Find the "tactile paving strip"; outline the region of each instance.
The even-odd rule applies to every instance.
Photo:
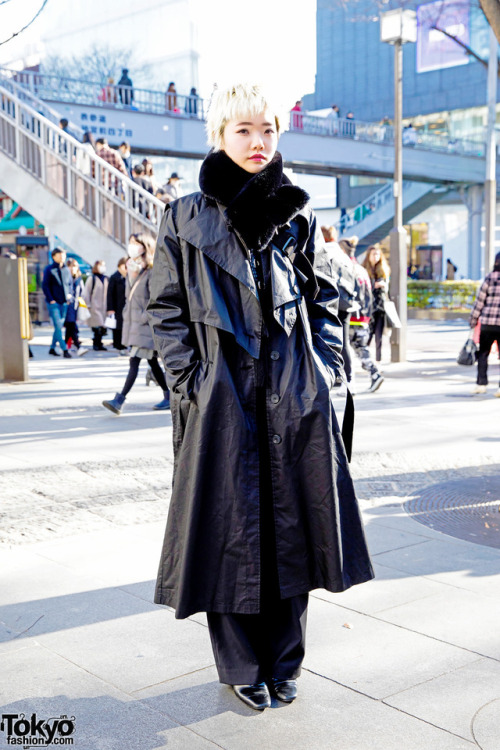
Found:
[[[412,495],[404,505],[405,510],[417,521],[427,526],[457,538],[500,549],[500,476],[481,476],[449,481],[434,485]]]

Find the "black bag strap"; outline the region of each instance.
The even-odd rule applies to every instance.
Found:
[[[342,426],[342,436],[349,464],[351,462],[352,452],[355,411],[353,397],[349,389],[347,389],[346,405],[345,408]]]

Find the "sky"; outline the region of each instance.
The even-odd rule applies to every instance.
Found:
[[[191,17],[195,22],[195,46],[200,54],[199,67],[199,88],[202,95],[209,96],[215,81],[220,85],[238,80],[263,82],[280,104],[291,106],[297,98],[314,90],[316,43],[316,0],[193,0],[189,0]],[[74,17],[79,11],[92,21],[114,13],[125,5],[123,0],[96,0],[99,14],[93,13],[92,0],[49,0],[46,8],[31,27],[14,40],[0,47],[0,64],[15,57],[30,44],[33,51],[43,49],[43,39],[54,34],[54,30],[71,23],[68,12]],[[147,54],[159,55],[169,49],[176,37],[175,19],[165,24],[165,33],[152,34],[146,22],[141,29],[140,13],[136,10],[142,6],[134,2],[136,18],[129,26],[130,39],[116,39],[119,46],[135,45],[137,59],[141,61],[141,33],[147,48]],[[0,7],[0,43],[32,18],[44,0],[10,0]],[[157,8],[158,21],[172,0],[166,0],[155,5],[155,0],[149,0],[149,5]],[[84,43],[79,42],[73,52],[83,51]],[[149,18],[154,18],[155,11],[150,11]],[[89,45],[93,36],[89,33]]]

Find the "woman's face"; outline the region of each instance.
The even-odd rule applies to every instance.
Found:
[[[264,112],[256,116],[249,115],[229,121],[225,127],[223,137],[223,149],[229,158],[246,171],[255,174],[263,170],[273,158],[277,148],[278,138],[274,116],[268,112]]]
[[[380,261],[381,257],[381,251],[378,249],[372,249],[370,253],[370,262],[373,267],[375,265]]]

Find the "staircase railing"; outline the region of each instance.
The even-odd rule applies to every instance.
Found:
[[[340,234],[345,234],[348,230],[352,230],[367,217],[375,213],[394,199],[393,186],[392,180],[381,187],[381,188],[355,207],[343,215],[336,224]],[[404,188],[410,183],[403,181],[403,195],[404,193]]]
[[[111,165],[48,119],[0,84],[0,151],[11,159],[110,238],[125,247],[130,234],[142,232],[156,233],[164,210],[165,204]]]

